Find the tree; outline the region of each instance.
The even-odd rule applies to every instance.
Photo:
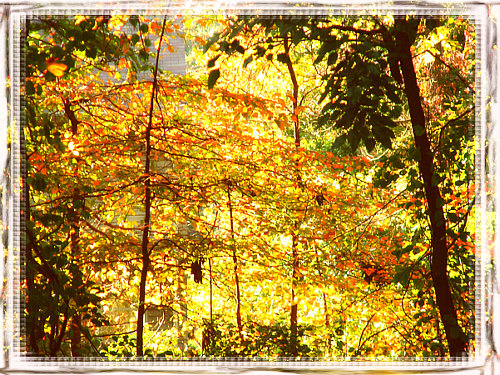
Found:
[[[139,298],[139,303],[137,323],[137,356],[143,356],[143,327],[147,276],[150,264],[150,251],[148,247],[151,209],[151,191],[150,168],[150,162],[152,149],[151,144],[151,134],[153,123],[153,117],[154,105],[157,87],[158,71],[158,66],[163,37],[167,20],[165,15],[163,22],[157,50],[155,67],[153,75],[152,91],[151,93],[149,115],[148,123],[145,134],[146,145],[144,167],[144,182],[145,188],[144,209],[145,211],[141,250],[142,256],[142,265]]]
[[[99,28],[96,32],[92,31],[92,26],[105,23],[104,18],[86,19],[76,23],[63,19],[57,21],[47,16],[26,21],[26,43],[27,78],[25,89],[28,125],[26,129],[28,174],[23,176],[24,186],[28,186],[23,199],[27,216],[27,244],[26,255],[27,278],[28,344],[32,354],[47,353],[54,356],[60,350],[67,333],[66,328],[70,320],[71,349],[74,356],[80,356],[81,314],[93,312],[95,324],[102,324],[102,317],[97,311],[98,299],[93,282],[84,282],[82,273],[75,261],[80,256],[79,241],[79,228],[85,201],[77,185],[73,188],[70,199],[51,212],[42,205],[31,206],[34,196],[45,194],[49,196],[54,193],[49,190],[50,180],[46,175],[46,168],[41,165],[43,150],[61,150],[63,146],[60,131],[55,128],[55,122],[69,122],[73,139],[78,135],[78,122],[67,96],[63,94],[43,108],[38,102],[44,93],[44,83],[54,83],[62,76],[72,70],[86,70],[78,63],[86,58],[93,58],[107,45],[105,57],[109,59],[120,56],[122,39],[112,34],[110,29]],[[62,115],[55,121],[48,113],[55,106],[61,108]],[[70,238],[62,238],[56,233],[60,230],[71,232]],[[78,177],[78,166],[70,165],[69,172]],[[71,250],[69,257],[62,251],[69,243]],[[83,44],[89,35],[94,36],[88,44]],[[45,340],[48,347],[40,348],[41,340]],[[47,323],[50,327],[50,335],[45,333]],[[42,140],[45,144],[33,142],[34,139]],[[48,302],[49,309],[40,309]],[[89,340],[88,330],[84,332]]]
[[[71,337],[71,351],[73,356],[81,355],[80,345],[82,329],[94,352],[98,352],[87,328],[82,326],[81,315],[98,327],[107,322],[98,310],[100,298],[97,294],[96,282],[86,281],[82,269],[80,245],[84,242],[81,226],[86,224],[97,231],[89,222],[93,207],[86,207],[86,203],[92,203],[92,192],[88,178],[93,175],[84,165],[94,165],[88,154],[84,159],[78,150],[81,139],[91,134],[103,134],[103,129],[97,126],[82,127],[94,110],[84,105],[95,99],[92,93],[104,73],[115,80],[121,76],[117,70],[127,66],[133,74],[139,65],[141,69],[149,69],[145,61],[149,55],[145,51],[146,32],[140,31],[143,43],[137,55],[134,39],[139,34],[129,35],[118,32],[129,18],[120,16],[108,17],[77,16],[73,19],[44,17],[29,20],[26,25],[27,35],[26,57],[28,78],[26,82],[27,110],[28,175],[23,177],[30,188],[25,190],[25,201],[28,219],[27,280],[29,347],[34,354],[48,353],[54,355],[61,350],[65,338]],[[65,154],[62,160],[68,164],[55,164],[59,168],[57,173],[47,173],[47,156],[52,164],[59,153]],[[47,349],[40,349],[38,343],[46,339],[45,327],[49,318],[51,327]],[[71,192],[65,192],[63,186],[69,182],[61,173],[66,167],[72,176],[70,186],[74,184]],[[51,301],[49,311],[40,312],[41,302],[45,298]],[[131,17],[130,22],[137,25],[138,17]],[[70,233],[69,240],[62,235],[67,229]],[[64,306],[62,319],[59,311],[61,302]],[[71,251],[69,256],[65,250],[69,243]],[[62,277],[55,267],[66,272]],[[68,198],[65,194],[71,194],[71,203],[66,202]],[[72,323],[68,332],[66,328],[71,318]],[[35,211],[30,202],[37,202]],[[64,131],[69,126],[70,134]],[[54,212],[49,212],[52,205]]]
[[[263,25],[268,36],[267,45],[274,46],[277,40],[287,40],[290,32],[294,45],[306,40],[318,40],[320,44],[316,63],[326,58],[330,69],[325,78],[327,82],[320,101],[329,98],[319,122],[321,124],[334,123],[336,127],[347,129],[338,140],[338,145],[348,141],[353,151],[357,150],[362,140],[369,153],[377,143],[389,149],[395,136],[396,123],[391,119],[401,111],[397,109],[400,102],[400,90],[404,91],[408,105],[416,150],[415,156],[423,183],[422,190],[425,194],[430,224],[432,251],[431,274],[441,318],[446,334],[450,356],[460,356],[466,352],[467,340],[459,324],[447,274],[448,250],[446,223],[443,208],[443,201],[439,186],[440,177],[437,172],[428,134],[426,120],[422,108],[411,48],[421,30],[419,24],[425,25],[425,21],[419,18],[398,18],[391,24],[378,19],[357,19],[321,20],[305,18],[293,19],[282,17],[278,19],[250,18],[239,18],[221,33],[215,34],[205,49],[218,42],[216,49],[222,53],[231,54],[236,52],[246,53],[237,37],[240,33],[250,31],[258,25]],[[272,57],[271,48],[259,47],[250,48],[252,57]],[[278,61],[287,59],[284,54],[277,54]],[[212,69],[211,76],[219,76],[217,69]]]

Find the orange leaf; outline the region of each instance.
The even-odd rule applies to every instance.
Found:
[[[65,64],[54,62],[54,60],[50,59],[46,61],[47,65],[47,70],[55,76],[58,77],[62,77],[67,68]]]
[[[149,24],[151,25],[149,25],[152,30],[155,31],[161,28],[161,26],[155,21],[154,21]]]
[[[122,69],[127,66],[127,61],[123,56],[119,61],[118,69]]]

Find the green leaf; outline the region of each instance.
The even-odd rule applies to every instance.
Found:
[[[27,81],[26,84],[26,93],[29,97],[30,96],[35,94],[35,90],[34,83],[31,81]]]
[[[74,208],[78,209],[82,207],[83,205],[83,200],[79,199],[77,200],[75,200],[73,204]]]
[[[393,85],[386,87],[386,94],[389,99],[394,103],[396,104],[400,104],[402,102],[400,96],[396,93],[396,89]]]
[[[213,68],[215,66],[215,62],[218,60],[221,55],[220,54],[216,56],[208,61],[207,66],[209,68]]]
[[[357,108],[353,106],[348,106],[345,110],[345,112],[343,116],[337,121],[337,127],[342,127],[346,129],[350,128],[351,127],[354,120],[358,113],[358,108]]]
[[[46,187],[47,187],[47,183],[44,176],[42,174],[38,173],[36,173],[32,181],[32,185],[35,190],[40,191],[45,191]]]
[[[300,43],[304,36],[304,31],[301,29],[300,29],[292,32],[292,42],[296,45],[298,45]]]
[[[208,88],[211,89],[213,88],[217,81],[220,76],[220,72],[219,69],[215,69],[217,70],[213,70],[209,73],[208,82]]]
[[[257,46],[256,49],[256,56],[260,57],[264,56],[267,50],[267,49],[260,46]]]
[[[236,27],[235,27],[232,31],[227,37],[228,40],[233,39],[241,31],[244,26],[244,22],[242,22]],[[239,42],[238,43],[239,45]]]
[[[347,139],[347,134],[343,134],[336,138],[336,139],[332,147],[332,149],[336,149],[340,147],[344,144]]]
[[[322,61],[325,55],[330,51],[331,51],[331,43],[324,42],[320,47],[317,53],[318,53],[317,57],[316,58],[313,63],[313,64],[317,64]]]
[[[322,103],[323,101],[327,96],[329,92],[328,87],[328,86],[326,87],[325,88],[318,101],[318,103]]]
[[[394,277],[393,280],[394,283],[399,283],[404,286],[408,285],[411,272],[410,268],[404,268],[400,270],[399,270]]]
[[[58,223],[62,223],[64,220],[62,216],[56,214],[48,213],[49,214],[45,214],[44,217],[46,221],[51,222],[58,224]]]
[[[219,50],[223,52],[226,52],[228,49],[230,47],[228,42],[224,40],[225,41],[222,41],[219,45]],[[228,53],[232,52],[229,49]]]
[[[129,23],[135,28],[137,27],[138,23],[138,16],[136,15],[134,15],[129,18]]]
[[[234,40],[230,45],[230,47],[232,51],[236,51],[242,54],[246,53],[245,52],[245,49],[243,48],[238,40]]]
[[[348,134],[348,138],[350,146],[352,151],[355,151],[358,147],[361,139],[361,135],[360,134],[356,129],[352,129]]]
[[[149,28],[148,24],[144,23],[142,25],[141,23],[140,30],[141,32],[145,34],[146,33],[148,32]]]
[[[149,58],[149,54],[143,49],[142,48],[139,52],[139,57],[143,62],[147,62]]]
[[[203,48],[203,53],[206,53],[210,48],[210,47],[218,41],[220,36],[220,33],[215,33],[212,37],[207,40]]]
[[[322,127],[330,120],[330,116],[327,114],[323,115],[322,115],[318,118],[316,126],[318,127],[316,128],[320,128]]]
[[[336,63],[338,57],[337,52],[333,51],[332,51],[328,57],[327,64],[330,65],[334,65],[332,64]]]
[[[382,125],[376,125],[372,127],[372,133],[377,141],[383,145],[386,148],[390,149],[392,146],[392,138],[394,138],[395,137],[394,132],[390,129]]]
[[[285,64],[289,63],[290,61],[290,59],[288,55],[284,53],[281,53],[277,55],[277,60],[282,63]]]
[[[365,146],[368,152],[371,152],[374,148],[376,143],[374,139],[372,138],[365,138],[364,141]]]
[[[50,129],[50,124],[48,121],[44,121],[43,126],[44,133],[45,137],[47,140],[49,144],[53,144],[53,140],[51,136]]]
[[[246,58],[243,63],[243,68],[247,68],[245,67],[252,62],[253,58],[253,56],[250,56]]]

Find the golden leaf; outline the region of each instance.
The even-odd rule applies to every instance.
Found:
[[[79,24],[87,19],[87,17],[82,15],[76,15],[75,18],[75,25],[79,25]]]
[[[57,77],[62,77],[67,69],[67,67],[65,64],[47,61],[47,70]]]

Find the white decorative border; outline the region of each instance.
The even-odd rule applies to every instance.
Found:
[[[12,140],[10,171],[10,194],[3,198],[3,212],[8,206],[8,248],[3,250],[8,250],[7,265],[0,255],[0,274],[7,278],[3,295],[7,295],[5,320],[0,308],[0,329],[4,328],[5,336],[0,335],[0,347],[6,347],[6,356],[0,356],[0,367],[6,370],[46,372],[60,370],[66,372],[88,370],[98,371],[108,369],[194,373],[207,371],[214,373],[245,370],[252,373],[298,370],[315,372],[348,370],[353,372],[374,370],[440,372],[444,370],[467,374],[493,373],[497,359],[493,344],[500,333],[492,331],[492,320],[495,313],[500,320],[500,276],[500,269],[491,269],[493,251],[500,256],[500,248],[489,244],[486,231],[487,215],[500,205],[500,196],[494,196],[495,175],[500,175],[500,164],[493,163],[498,152],[496,142],[498,135],[496,113],[500,115],[497,90],[497,67],[499,50],[495,47],[500,29],[499,19],[491,19],[495,15],[500,16],[500,7],[474,2],[451,2],[446,6],[435,0],[411,5],[407,2],[379,3],[364,1],[350,1],[341,6],[334,2],[311,1],[306,4],[281,0],[269,2],[211,1],[188,0],[179,2],[141,2],[119,1],[110,3],[67,0],[63,2],[38,2],[27,1],[0,7],[0,67],[6,56],[5,39],[9,39],[8,66],[0,70],[0,87],[5,86],[9,76],[11,90],[0,91],[0,142],[5,142],[8,122],[11,127],[10,134]],[[161,359],[141,360],[122,359],[112,361],[100,358],[87,358],[83,359],[26,357],[20,352],[21,313],[20,285],[21,277],[21,242],[20,171],[20,130],[22,126],[20,87],[23,74],[20,57],[21,25],[26,16],[32,14],[66,15],[77,12],[93,15],[111,8],[114,13],[145,12],[149,13],[192,14],[281,14],[285,12],[299,16],[309,14],[344,14],[347,10],[352,14],[371,14],[375,12],[401,14],[412,12],[419,15],[460,14],[476,22],[476,56],[478,60],[476,67],[477,106],[476,113],[476,136],[479,142],[476,165],[476,181],[479,210],[475,221],[481,226],[476,240],[480,255],[476,260],[476,349],[474,356],[454,361],[445,361],[433,359],[407,358],[392,362],[329,360],[322,359],[294,360],[254,360],[231,358],[209,361],[198,359],[165,360]],[[4,168],[6,160],[6,144],[0,144],[0,168]],[[489,158],[489,170],[485,164],[486,156]],[[497,219],[495,224],[500,230],[500,223]],[[486,192],[486,186],[493,190]]]

